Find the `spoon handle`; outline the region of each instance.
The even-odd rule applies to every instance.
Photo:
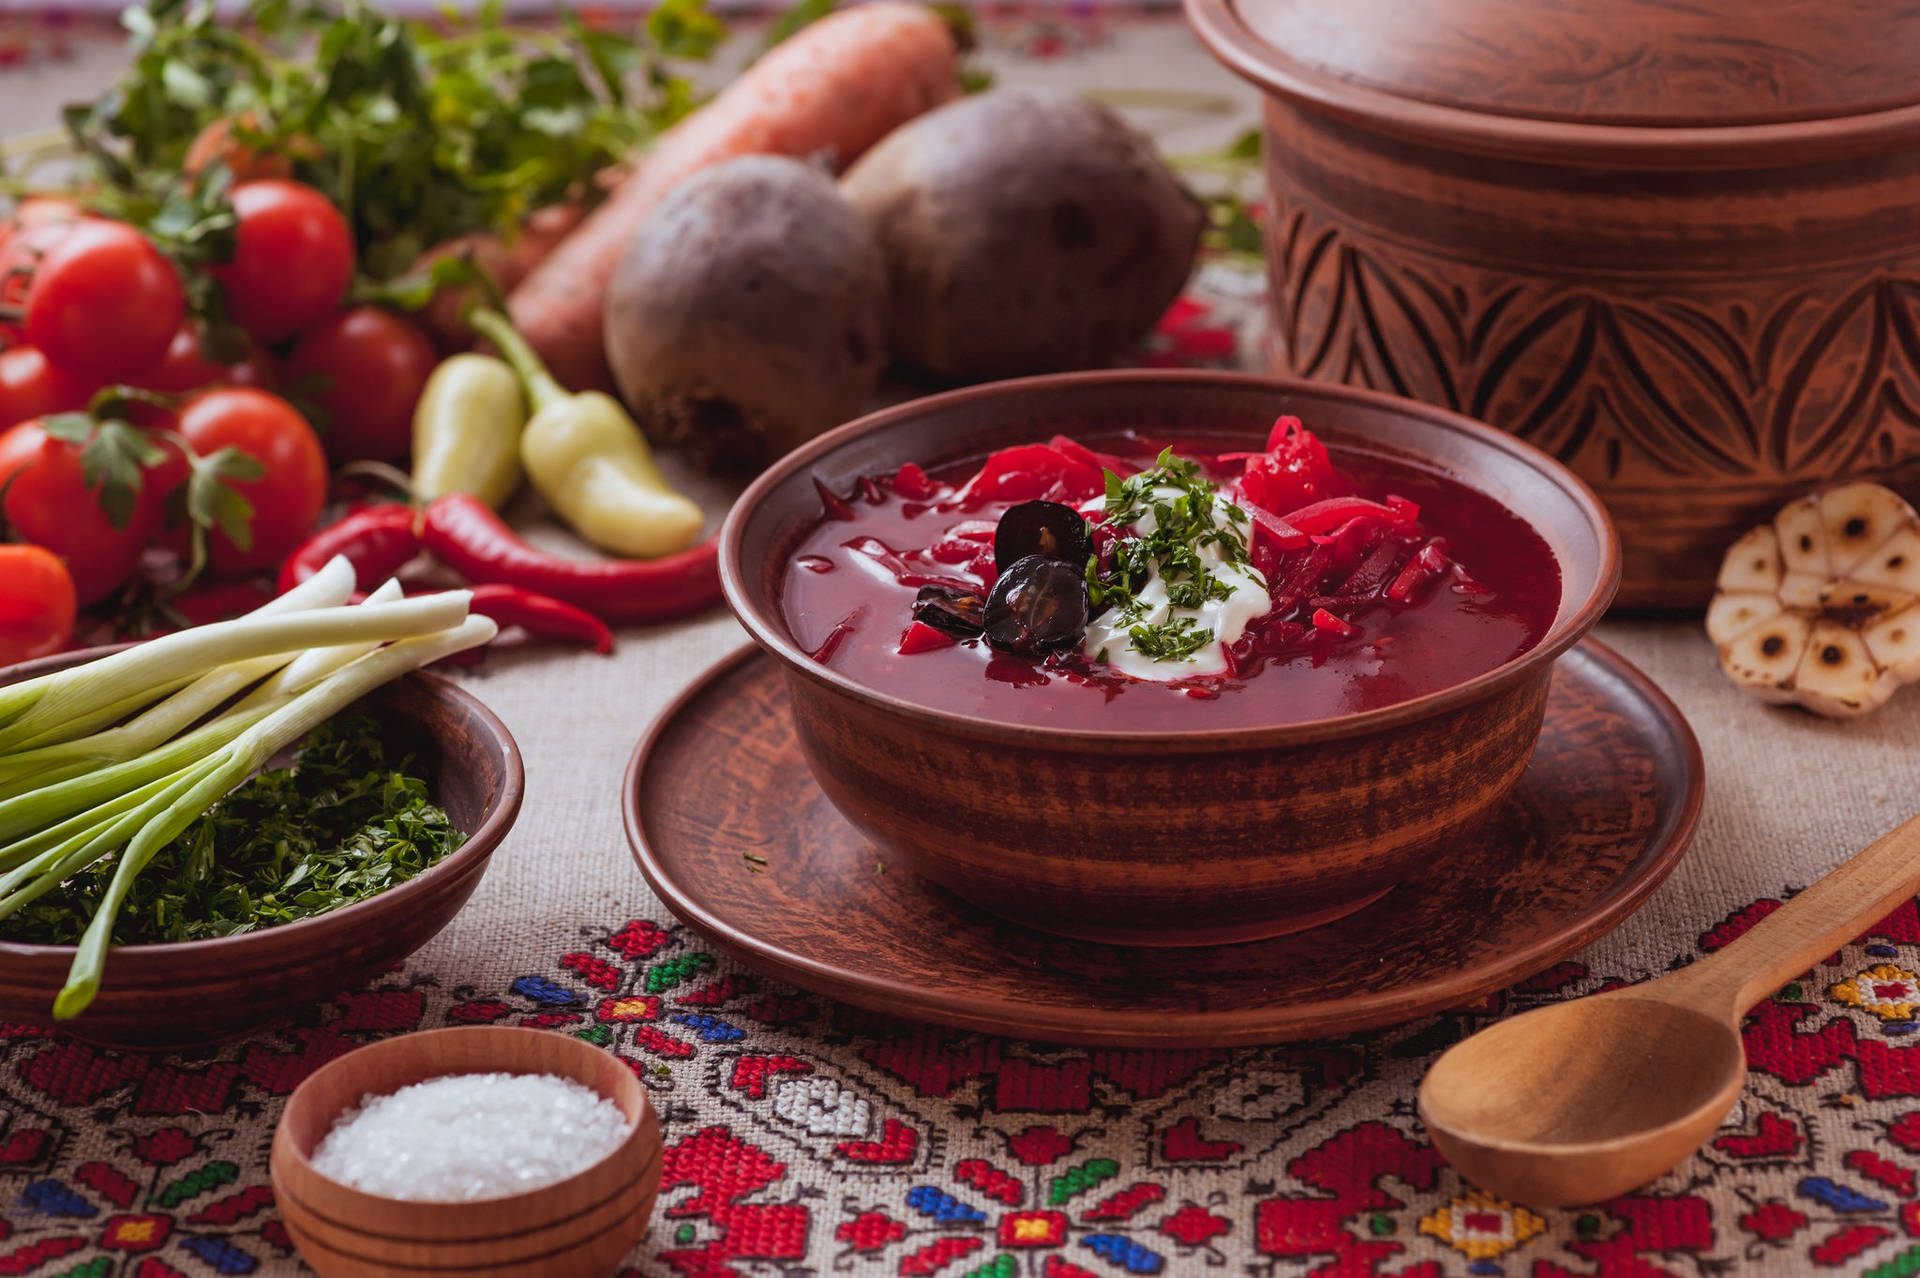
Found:
[[[1672,985],[1667,997],[1733,1019],[1857,935],[1920,890],[1920,816],[1890,832],[1807,888],[1718,953],[1659,982]]]

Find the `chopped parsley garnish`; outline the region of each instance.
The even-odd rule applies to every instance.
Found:
[[[1155,574],[1164,584],[1171,607],[1195,611],[1209,600],[1226,600],[1234,587],[1210,570],[1201,552],[1212,547],[1222,562],[1231,565],[1248,565],[1247,511],[1221,498],[1195,462],[1163,449],[1154,466],[1124,480],[1108,471],[1102,522],[1120,530],[1151,516],[1153,527],[1140,535],[1123,537],[1114,544],[1111,561],[1103,572],[1098,556],[1089,559],[1087,577],[1091,604],[1096,613],[1111,606],[1122,625],[1143,619],[1147,611],[1137,594]],[[1186,660],[1213,640],[1212,630],[1200,628],[1194,617],[1180,617],[1166,623],[1132,625],[1128,632],[1132,647],[1154,660]]]
[[[1129,638],[1135,649],[1154,660],[1167,661],[1187,659],[1213,640],[1213,630],[1198,628],[1195,618],[1182,616],[1164,624],[1135,626],[1128,631]]]
[[[411,756],[390,756],[379,723],[364,715],[325,722],[310,735],[291,767],[265,769],[233,791],[160,852],[135,883],[114,927],[114,945],[179,942],[244,933],[318,915],[374,896],[415,876],[460,846],[466,837],[431,798]],[[73,878],[65,891],[48,894],[0,923],[0,939],[31,944],[74,944],[85,930],[117,862],[111,858]]]

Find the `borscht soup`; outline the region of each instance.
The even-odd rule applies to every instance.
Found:
[[[1404,457],[1321,442],[1297,418],[1283,417],[1262,452],[1238,451],[1216,439],[1154,440],[1131,434],[1091,435],[1003,449],[971,464],[863,477],[851,493],[821,490],[821,520],[802,535],[786,565],[779,603],[791,635],[818,662],[872,688],[930,708],[1021,724],[1081,729],[1175,731],[1298,723],[1380,708],[1458,685],[1531,649],[1554,623],[1561,595],[1558,563],[1537,531],[1487,495]]]

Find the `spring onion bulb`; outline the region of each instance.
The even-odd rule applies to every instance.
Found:
[[[63,1020],[80,1014],[98,993],[117,917],[138,877],[155,855],[272,757],[361,697],[406,672],[490,640],[498,629],[490,619],[468,615],[469,593],[459,590],[407,599],[394,581],[349,606],[354,573],[338,558],[300,587],[243,618],[176,633],[108,657],[0,690],[0,920],[97,864],[112,864],[109,883],[78,946],[53,1015]]]

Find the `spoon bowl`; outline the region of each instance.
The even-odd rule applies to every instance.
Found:
[[[1552,1005],[1495,1025],[1444,1055],[1422,1082],[1419,1111],[1436,1145],[1451,1165],[1470,1181],[1534,1206],[1559,1206],[1613,1197],[1654,1178],[1699,1146],[1724,1119],[1744,1086],[1745,1060],[1738,1028],[1688,1007],[1630,992]]]

